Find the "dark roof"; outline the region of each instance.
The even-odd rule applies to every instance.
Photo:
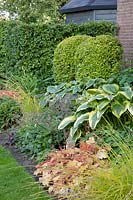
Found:
[[[60,10],[61,13],[68,13],[77,12],[84,11],[93,10],[108,9],[117,9],[117,0],[70,0],[68,3],[63,6]]]

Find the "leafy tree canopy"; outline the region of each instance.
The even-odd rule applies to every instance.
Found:
[[[9,17],[26,23],[35,22],[33,23],[38,22],[50,20],[60,20],[64,18],[60,15],[59,10],[60,7],[68,1],[66,0],[0,0],[0,10],[2,11],[6,11],[10,14]]]

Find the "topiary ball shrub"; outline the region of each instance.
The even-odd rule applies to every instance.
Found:
[[[68,82],[75,79],[75,70],[74,59],[74,55],[79,45],[86,40],[87,40],[88,36],[84,35],[76,35],[78,36],[74,36],[67,38],[60,43],[55,50],[54,55],[54,78],[57,83],[64,82]]]
[[[86,77],[91,78],[101,78],[108,79],[112,73],[113,74],[119,72],[122,56],[122,47],[118,39],[112,36],[106,35],[102,35],[94,38],[89,38],[79,46],[78,45],[77,52],[76,50],[74,61],[75,59],[75,66],[77,66],[76,73],[76,80],[80,80]]]

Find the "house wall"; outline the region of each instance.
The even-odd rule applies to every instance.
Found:
[[[72,13],[68,13],[66,16],[66,22],[67,24],[71,23],[75,23],[79,24],[87,22],[91,20],[94,20],[94,11],[84,11],[82,12]]]
[[[116,23],[117,19],[117,10],[96,10],[95,13],[95,20],[98,21],[104,20],[107,21],[112,21]]]
[[[108,21],[112,21],[116,23],[117,15],[117,11],[115,10],[96,10],[92,11],[86,11],[82,12],[72,13],[67,14],[66,19],[66,23],[75,23],[79,24],[87,22],[91,20],[92,21],[101,21],[103,20]]]
[[[133,68],[133,0],[117,0],[118,6],[118,15],[117,20],[120,26],[119,37],[123,45],[124,49],[124,58],[127,64],[132,66]]]

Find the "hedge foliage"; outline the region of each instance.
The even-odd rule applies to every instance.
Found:
[[[54,57],[54,77],[56,82],[68,82],[72,80],[74,80],[75,76],[75,72],[74,57],[76,51],[79,45],[86,40],[87,40],[88,36],[86,35],[76,35],[78,36],[74,36],[67,38],[60,43],[55,50]]]
[[[119,72],[120,68],[120,62],[122,58],[122,47],[119,41],[116,37],[114,37],[107,35],[103,35],[95,37],[89,38],[77,48],[77,50],[75,54],[75,58],[76,74],[76,80],[80,80],[86,77],[91,78],[101,78],[108,79],[111,75],[112,74]]]
[[[76,35],[89,35],[94,36],[104,34],[111,34],[115,35],[117,30],[117,26],[111,23],[103,22],[99,23],[93,22],[86,24],[79,25],[73,24],[66,25],[62,24],[23,24],[18,22],[6,21],[0,21],[0,73],[3,73],[9,76],[9,75],[16,74],[20,76],[23,72],[27,73],[31,73],[41,80],[51,77],[53,74],[53,61],[54,51],[57,45],[64,39],[71,36]]]

